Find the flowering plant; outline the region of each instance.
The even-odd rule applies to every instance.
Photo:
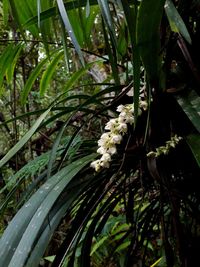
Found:
[[[117,150],[116,145],[120,144],[122,140],[124,135],[127,133],[128,129],[128,124],[133,126],[134,120],[134,109],[133,104],[129,104],[125,105],[120,105],[118,106],[116,111],[119,112],[119,116],[117,118],[113,118],[108,121],[104,129],[108,131],[104,133],[103,133],[98,141],[98,145],[99,147],[96,152],[103,156],[101,156],[101,158],[96,160],[91,163],[91,167],[95,169],[97,172],[102,168],[109,168],[111,160],[111,156],[117,153]],[[138,115],[141,115],[142,111],[147,109],[147,102],[145,101],[140,100],[139,105]]]
[[[161,146],[157,148],[156,147],[156,151],[150,151],[147,155],[147,157],[158,157],[163,154],[164,155],[168,154],[169,153],[171,148],[175,148],[176,146],[183,138],[179,136],[175,135],[168,141],[166,141],[166,145],[165,146]]]

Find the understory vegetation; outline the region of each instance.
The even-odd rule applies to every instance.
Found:
[[[0,267],[104,267],[196,267],[199,261],[200,233],[200,168],[200,6],[200,0],[48,0],[1,0],[0,5],[0,223]]]

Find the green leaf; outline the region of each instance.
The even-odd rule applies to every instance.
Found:
[[[2,266],[7,266],[11,267],[18,266],[25,266],[25,263],[30,260],[30,252],[34,247],[35,262],[39,261],[41,254],[41,249],[43,253],[45,249],[43,241],[38,245],[37,241],[40,239],[42,227],[46,225],[48,231],[47,236],[47,240],[51,235],[51,228],[48,224],[48,216],[54,205],[65,189],[82,168],[83,168],[96,157],[96,154],[91,154],[75,161],[61,170],[45,183],[18,212],[10,223],[0,241],[0,248],[1,262]],[[62,204],[61,205],[61,214],[57,218],[57,224],[58,224],[63,215]],[[71,201],[69,201],[65,207],[65,210],[71,206]],[[54,216],[58,216],[56,212]],[[77,197],[76,193],[74,197]]]
[[[90,2],[91,1],[87,0],[86,7],[86,18],[88,18],[90,14]]]
[[[66,3],[64,3],[65,9],[69,11],[70,10],[86,6],[87,0],[81,0],[83,1],[78,0],[76,1],[70,1]],[[56,16],[57,7],[52,7],[48,9],[42,12],[41,11],[40,17],[40,21],[42,21],[52,17]],[[29,18],[24,25],[24,27],[30,26],[34,24],[37,24],[38,20],[38,16],[33,16],[35,17],[29,17]],[[90,0],[90,6],[97,5],[97,0]]]
[[[126,39],[128,39],[126,35],[127,35],[126,32],[126,28],[125,24],[123,24],[119,31],[119,34],[117,44],[117,50],[121,56],[125,56],[127,52],[128,44],[128,40]]]
[[[76,51],[79,56],[79,58],[83,66],[85,65],[83,55],[79,44],[77,40],[72,27],[68,16],[66,11],[65,8],[64,4],[62,0],[57,0],[57,2],[58,8],[64,24],[67,31],[75,48]]]
[[[91,45],[91,44],[93,41],[91,37],[92,32],[93,28],[94,27],[95,19],[99,13],[99,7],[97,6],[91,6],[90,9],[90,13],[88,17],[86,17],[84,21],[85,25],[85,31],[83,36],[84,38],[85,43],[89,48]]]
[[[29,77],[23,89],[22,88],[21,97],[20,95],[22,105],[25,105],[29,92],[30,92],[33,85],[36,80],[43,69],[43,68],[47,62],[48,60],[48,58],[46,58],[42,60],[32,72]]]
[[[44,257],[44,259],[52,263],[54,261],[55,257],[55,255],[51,256]]]
[[[137,36],[136,32],[137,30],[137,23],[138,9],[135,3],[134,8],[130,7],[127,0],[125,0],[121,2],[126,18],[128,30],[129,30],[131,45],[133,53],[132,61],[133,67],[133,71],[134,95],[134,101],[133,99],[134,105],[135,114],[134,119],[134,126],[136,126],[137,119],[138,115],[139,102],[140,82],[140,68],[141,64],[140,59],[140,52],[139,47],[137,43]],[[134,21],[134,23],[131,22]]]
[[[18,152],[31,137],[36,131],[42,122],[48,114],[50,112],[51,108],[50,108],[44,112],[37,120],[28,132],[18,141],[0,161],[0,168],[4,165]]]
[[[39,29],[41,25],[40,17],[41,9],[41,1],[39,0],[37,0],[37,7],[38,21],[38,25]]]
[[[109,237],[108,235],[101,238],[101,239],[94,244],[90,253],[90,256],[92,256],[104,243]]]
[[[59,146],[60,142],[60,141],[65,130],[67,124],[65,122],[58,134],[55,141],[54,142],[53,147],[50,154],[47,170],[47,179],[49,179],[51,174],[52,167],[57,155],[57,150]]]
[[[144,65],[149,80],[152,86],[157,88],[159,87],[160,79],[161,60],[160,55],[160,26],[165,0],[143,0],[140,5],[138,13],[137,24],[137,45],[138,45],[142,61]]]
[[[129,244],[130,246],[131,241],[126,241],[124,242],[120,245],[119,245],[115,251],[116,252],[120,252],[125,249],[128,248]]]
[[[112,70],[112,74],[115,81],[115,84],[118,85],[120,84],[119,71],[118,72],[117,61],[116,48],[112,42],[112,38],[110,41],[106,29],[105,24],[102,20],[103,32],[104,36],[105,44],[107,51],[108,55]]]
[[[3,20],[5,25],[7,26],[9,17],[9,1],[8,0],[4,0],[2,1],[3,7]]]
[[[47,89],[50,84],[50,80],[51,80],[54,73],[60,60],[63,56],[63,51],[61,51],[57,54],[56,54],[44,72],[41,79],[40,84],[40,95],[43,97]]]
[[[0,57],[0,86],[1,88],[4,78],[4,77],[6,73],[6,71],[9,67],[12,61],[15,47],[13,44],[11,44],[6,47],[6,48],[2,53]]]
[[[198,134],[191,134],[186,137],[186,140],[194,156],[199,167],[200,169],[200,135]]]
[[[97,0],[101,10],[103,18],[104,18],[105,23],[107,26],[109,30],[111,38],[112,38],[113,43],[116,49],[117,46],[117,42],[116,39],[115,30],[112,19],[112,16],[110,10],[109,5],[107,0]]]
[[[192,42],[190,35],[184,22],[177,10],[172,1],[170,0],[166,0],[165,6],[164,6],[166,14],[168,18],[170,25],[172,31],[175,32],[180,33],[190,45]]]
[[[162,259],[162,257],[160,258],[149,267],[154,267],[159,264]]]
[[[196,93],[194,90],[185,95],[178,96],[174,97],[176,98],[178,103],[181,107],[190,120],[191,122],[200,134],[200,98]]]
[[[13,48],[13,54],[12,63],[10,63],[6,72],[6,75],[8,83],[12,83],[11,82],[13,78],[15,68],[17,61],[18,60],[22,49],[24,45],[21,43],[19,43],[15,48],[14,50]]]
[[[9,2],[12,12],[13,16],[15,19],[14,21],[19,29],[22,36],[25,41],[26,39],[22,26],[21,21],[22,16],[18,11],[18,5],[16,5],[16,1],[14,0],[9,0]],[[24,9],[23,12],[26,9],[27,5],[24,5]]]
[[[72,28],[75,36],[80,47],[83,47],[84,45],[85,25],[86,27],[85,22],[86,18],[85,17],[85,12],[79,8],[80,9],[75,9],[68,11],[68,17]]]
[[[102,61],[101,60],[92,62],[86,64],[85,67],[83,67],[71,75],[70,79],[67,81],[64,87],[64,90],[65,92],[71,89],[76,82],[83,76],[92,65],[96,64],[100,64]]]
[[[69,72],[70,72],[69,54],[69,48],[67,44],[67,38],[65,30],[64,24],[62,20],[60,20],[61,22],[61,35],[63,47],[64,52],[64,56],[66,65],[66,71]]]
[[[41,20],[41,16],[40,15],[43,10],[48,10],[52,5],[51,1],[45,1],[37,0],[41,3],[38,3],[38,12],[37,10],[38,16],[38,27],[40,31],[42,39],[46,52],[47,55],[50,59],[49,43],[52,39],[56,37],[56,32],[55,27],[53,30],[53,26],[55,22],[55,20],[45,19],[47,20]]]

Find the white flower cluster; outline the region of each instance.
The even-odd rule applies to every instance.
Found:
[[[113,118],[109,121],[107,123],[105,127],[106,132],[102,134],[101,138],[99,139],[98,144],[99,148],[97,149],[97,153],[102,154],[101,158],[96,160],[91,163],[91,167],[95,169],[97,172],[102,168],[109,168],[111,160],[111,156],[115,154],[117,151],[116,145],[121,143],[124,134],[127,132],[128,128],[127,124],[133,125],[134,121],[134,111],[133,104],[128,104],[126,105],[119,105],[116,111],[120,113],[119,114],[118,118]],[[147,102],[145,101],[140,101],[139,110],[139,116],[142,112],[142,109],[146,110],[147,108]]]
[[[165,155],[169,153],[171,148],[175,148],[176,146],[183,138],[176,135],[174,136],[168,141],[166,141],[166,145],[165,146],[161,146],[157,148],[156,147],[156,151],[150,151],[147,155],[147,157],[158,157],[163,154]]]

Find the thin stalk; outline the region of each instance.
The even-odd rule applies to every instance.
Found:
[[[21,61],[22,73],[23,82],[24,86],[26,82],[26,78],[25,65],[24,59],[25,58],[21,57]],[[32,140],[31,137],[28,143],[28,147],[31,160],[32,158],[33,160],[33,152],[31,142],[32,144]],[[27,116],[27,121],[28,129],[32,128],[31,127],[31,123],[30,116]],[[30,112],[29,101],[27,101],[26,106],[26,112],[30,113],[28,112]]]

